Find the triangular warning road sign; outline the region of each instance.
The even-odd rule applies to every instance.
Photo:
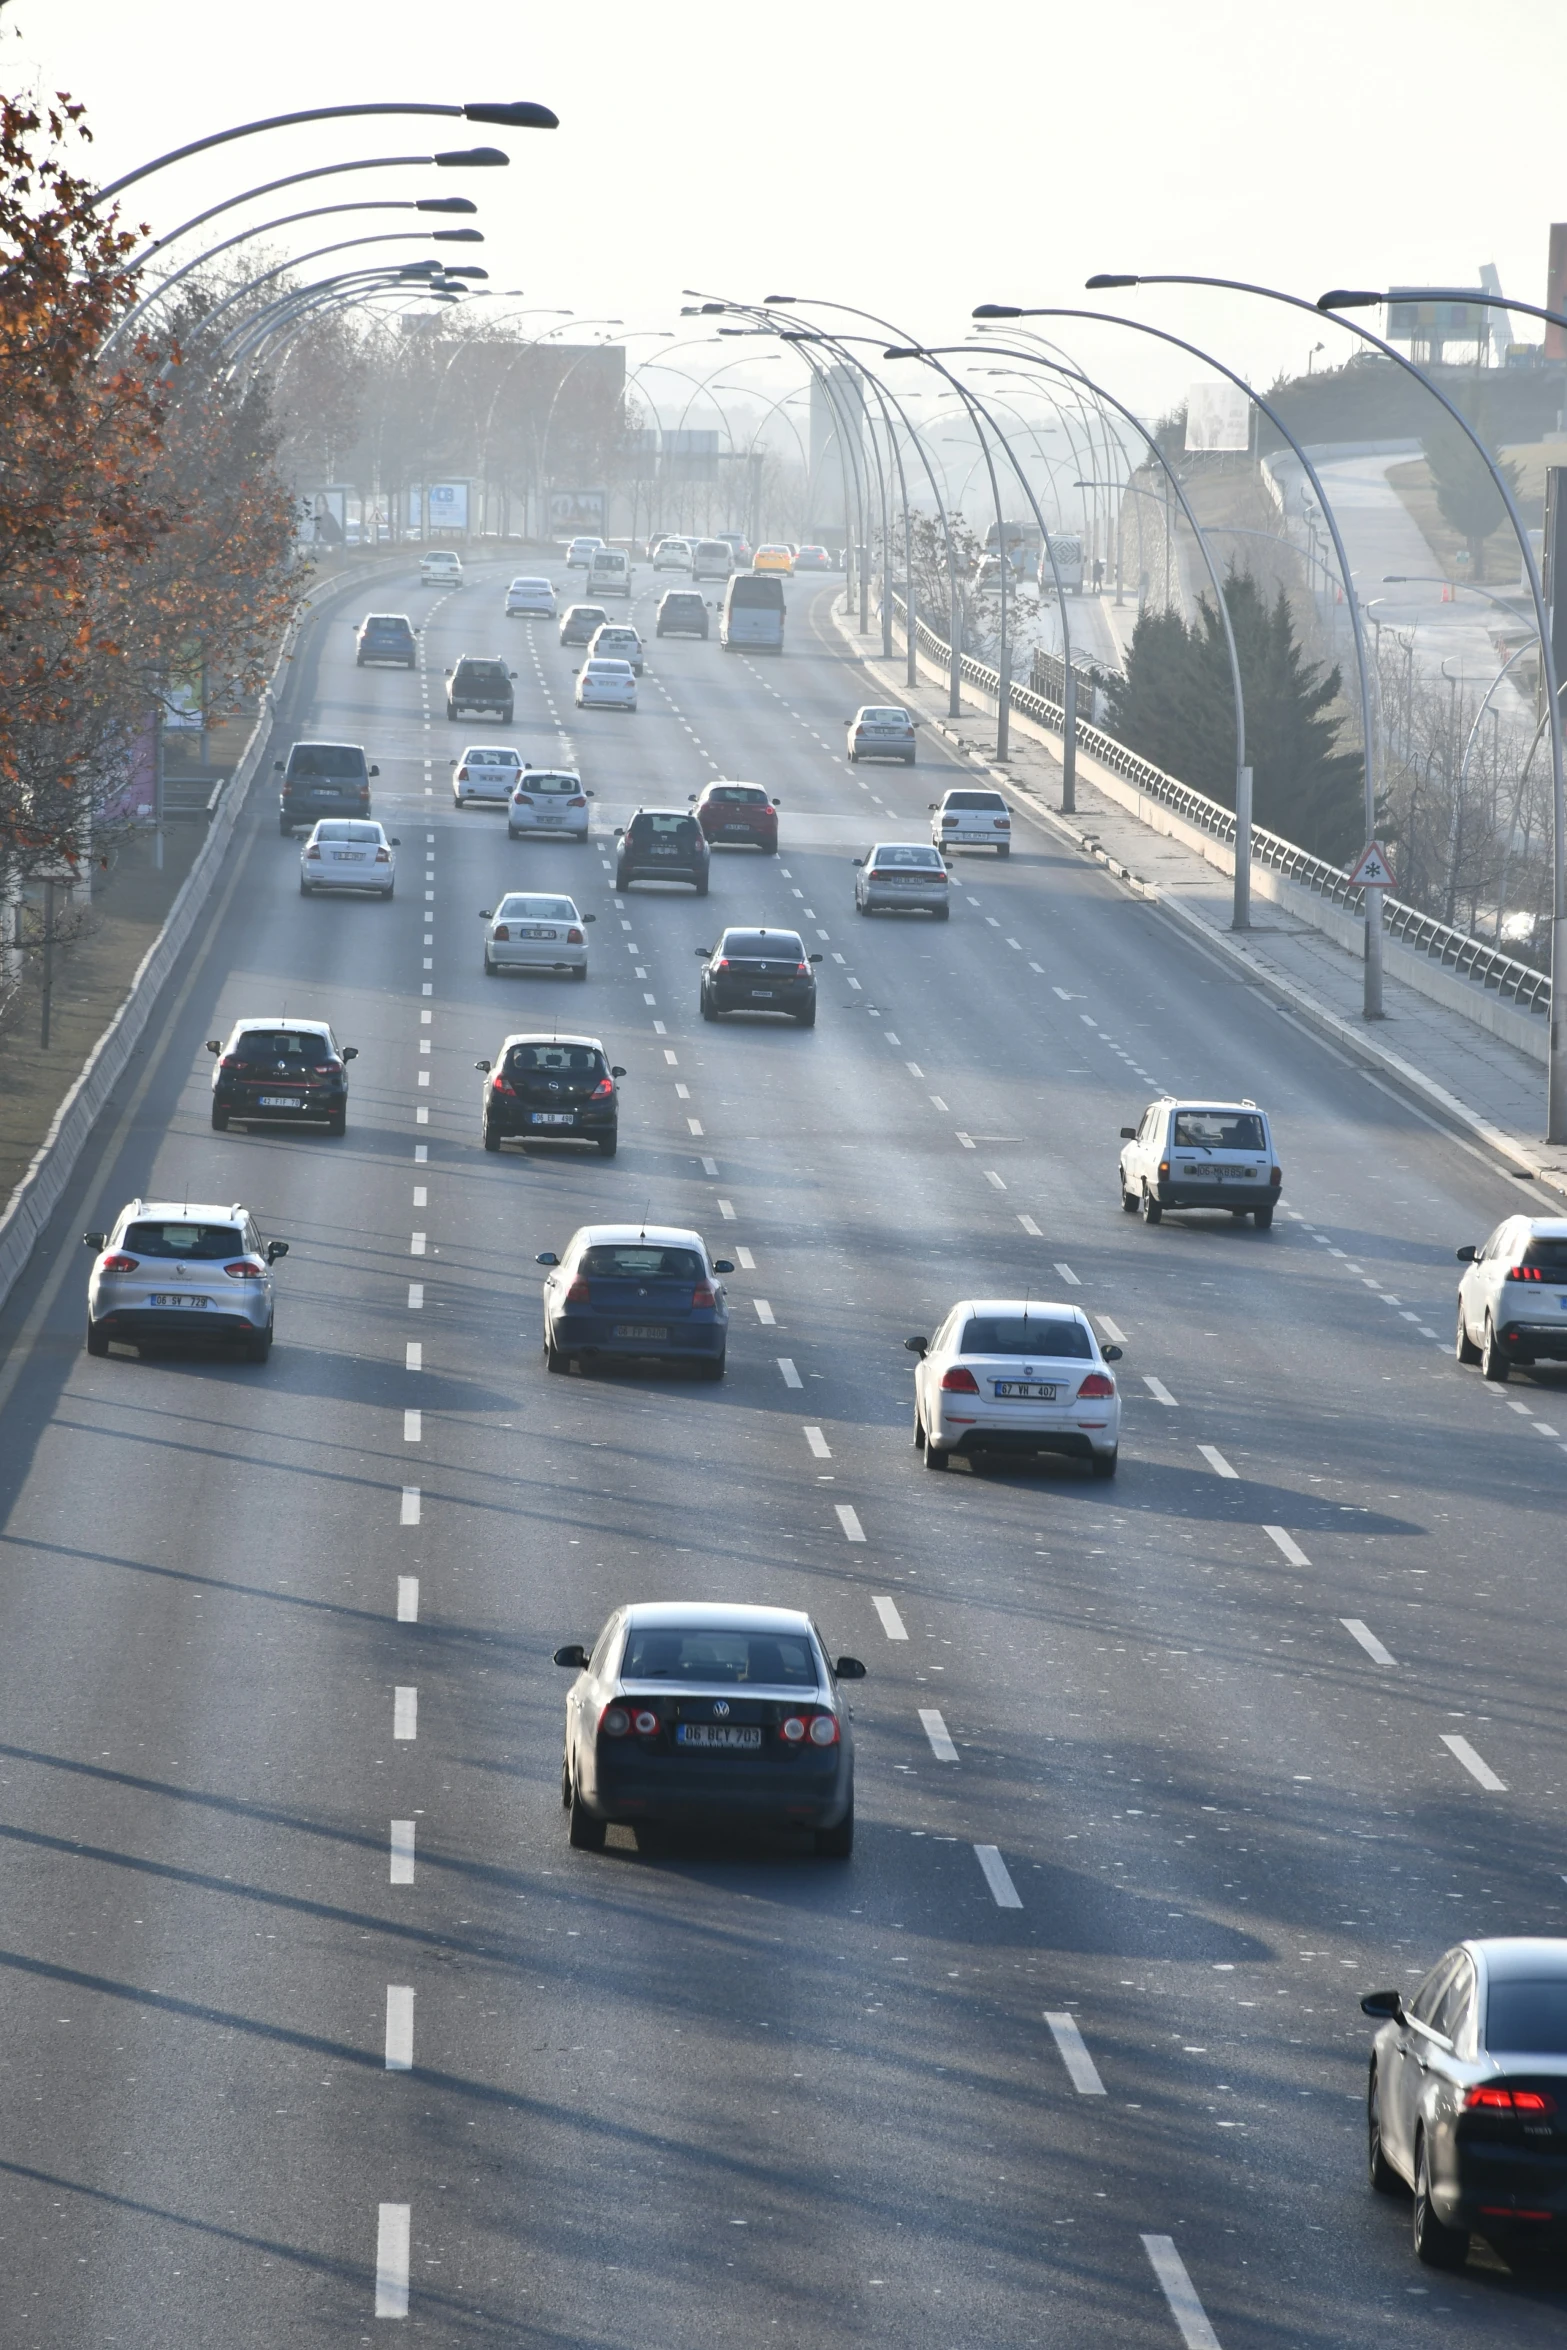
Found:
[[[1395,877],[1385,851],[1379,843],[1373,842],[1368,845],[1349,877],[1350,886],[1389,888],[1395,886]]]

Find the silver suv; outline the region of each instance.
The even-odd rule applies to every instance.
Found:
[[[1283,1179],[1266,1114],[1250,1099],[1238,1103],[1179,1099],[1167,1096],[1149,1105],[1137,1127],[1123,1127],[1119,1174],[1120,1201],[1126,1214],[1140,1213],[1149,1225],[1157,1224],[1168,1210],[1221,1209],[1238,1219],[1252,1214],[1259,1230],[1271,1226]]]
[[[1459,1248],[1457,1258],[1466,1266],[1458,1289],[1456,1355],[1461,1363],[1480,1362],[1488,1380],[1506,1381],[1511,1366],[1527,1366],[1538,1360],[1567,1361],[1567,1221],[1513,1216],[1501,1223],[1481,1245]]]
[[[85,1232],[82,1242],[96,1252],[89,1285],[86,1344],[89,1355],[106,1356],[112,1339],[134,1344],[167,1339],[241,1344],[249,1361],[266,1362],[273,1340],[274,1298],[273,1262],[289,1252],[287,1241],[263,1242],[251,1213],[243,1204],[220,1205],[135,1199],[121,1210],[110,1232]]]

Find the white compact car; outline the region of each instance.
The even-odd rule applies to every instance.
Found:
[[[1270,1228],[1281,1192],[1282,1170],[1275,1153],[1268,1116],[1251,1100],[1226,1103],[1165,1097],[1149,1105],[1137,1127],[1122,1128],[1119,1180],[1122,1209],[1156,1226],[1168,1210],[1219,1209],[1240,1220],[1251,1214],[1259,1230]]]
[[[580,708],[601,707],[636,711],[638,690],[631,663],[620,659],[594,659],[590,658],[579,673],[575,693],[575,705]]]
[[[498,745],[473,745],[466,749],[459,760],[453,761],[453,799],[459,809],[478,802],[507,807],[521,774],[528,765],[514,748]]]
[[[606,622],[595,631],[588,648],[589,659],[617,659],[629,662],[634,674],[640,677],[644,667],[644,648],[638,630],[630,624]]]
[[[1505,1382],[1512,1366],[1567,1359],[1567,1220],[1513,1216],[1501,1223],[1481,1245],[1459,1248],[1457,1258],[1466,1265],[1458,1289],[1456,1351],[1460,1363],[1480,1363],[1487,1379]]]
[[[336,818],[318,820],[304,843],[300,857],[299,893],[307,895],[326,890],[368,892],[389,899],[394,895],[396,862],[394,852],[400,842],[377,821],[368,819]]]
[[[480,915],[488,925],[482,966],[486,975],[529,970],[562,973],[579,982],[587,980],[588,954],[585,929],[596,917],[580,913],[570,896],[536,893],[512,893],[504,897],[494,912]]]
[[[1085,1461],[1095,1476],[1109,1479],[1117,1470],[1121,1402],[1109,1364],[1121,1358],[1119,1346],[1101,1347],[1087,1315],[1072,1305],[1047,1301],[974,1299],[956,1303],[933,1337],[908,1338],[906,1347],[920,1358],[915,1375],[914,1444],[923,1451],[926,1469],[945,1470],[952,1454],[1060,1455]]]
[[[513,840],[530,833],[562,835],[583,842],[588,838],[589,816],[588,801],[595,795],[583,786],[579,773],[569,770],[539,770],[528,768],[518,781],[508,809],[508,834]]]
[[[431,549],[420,558],[420,583],[460,588],[463,583],[463,569],[459,557],[451,550]]]
[[[1011,842],[1011,817],[1006,801],[998,791],[973,788],[956,788],[947,792],[940,803],[932,803],[932,843],[939,848],[978,847],[992,849],[999,859],[1009,857]]]
[[[653,570],[676,570],[690,573],[693,569],[693,551],[689,541],[678,537],[667,537],[661,542],[653,559]]]
[[[894,759],[911,766],[916,762],[915,718],[899,706],[863,706],[847,722],[846,754],[850,764],[866,758]]]
[[[602,537],[594,535],[579,535],[571,540],[567,548],[565,559],[568,568],[590,568],[594,553],[605,544]]]
[[[553,584],[546,577],[520,576],[513,579],[508,588],[504,607],[506,616],[545,617],[553,620],[558,612]]]

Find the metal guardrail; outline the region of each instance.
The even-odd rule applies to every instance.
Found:
[[[1408,947],[1533,1014],[1549,1017],[1552,985],[1548,974],[1389,895],[1384,900],[1385,931]],[[1214,838],[1234,846],[1235,813],[1165,773],[1110,736],[1078,718],[1078,746],[1140,791]],[[1252,826],[1252,858],[1350,913],[1363,912],[1364,894],[1341,869],[1261,827]],[[1057,700],[1013,683],[1010,706],[1054,733],[1061,733],[1065,713]],[[959,676],[993,701],[999,695],[999,672],[964,654],[959,659]],[[939,669],[950,672],[951,647],[922,621],[916,620],[916,643]],[[900,627],[905,617],[901,598],[892,599]]]

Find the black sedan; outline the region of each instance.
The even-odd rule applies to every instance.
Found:
[[[820,1855],[844,1859],[852,1851],[854,1816],[852,1728],[839,1683],[864,1678],[864,1663],[844,1655],[832,1663],[817,1628],[806,1613],[777,1607],[645,1602],[616,1610],[588,1654],[580,1643],[558,1648],[553,1661],[577,1673],[567,1700],[562,1792],[574,1847],[600,1851],[611,1823],[661,1822],[809,1830]]]
[[[1367,2109],[1369,2183],[1379,2193],[1413,2191],[1413,2247],[1421,2262],[1440,2269],[1463,2266],[1473,2231],[1501,2249],[1551,2242],[1558,2250],[1567,2234],[1567,1939],[1513,1938],[1466,1941],[1447,1952],[1408,2000],[1395,1990],[1363,1997],[1362,2010],[1381,2022],[1370,2062]]]
[[[703,958],[699,1002],[701,1017],[711,1022],[723,1014],[740,1011],[781,1014],[808,1028],[815,1025],[817,990],[814,966],[823,960],[819,953],[808,954],[801,936],[792,930],[726,929],[713,947],[694,950]]]
[[[480,1137],[486,1152],[497,1153],[505,1140],[549,1141],[578,1140],[594,1142],[603,1156],[615,1157],[618,1144],[618,1082],[626,1070],[610,1063],[598,1038],[551,1033],[507,1036],[495,1060],[481,1059],[474,1065],[484,1076]]]

